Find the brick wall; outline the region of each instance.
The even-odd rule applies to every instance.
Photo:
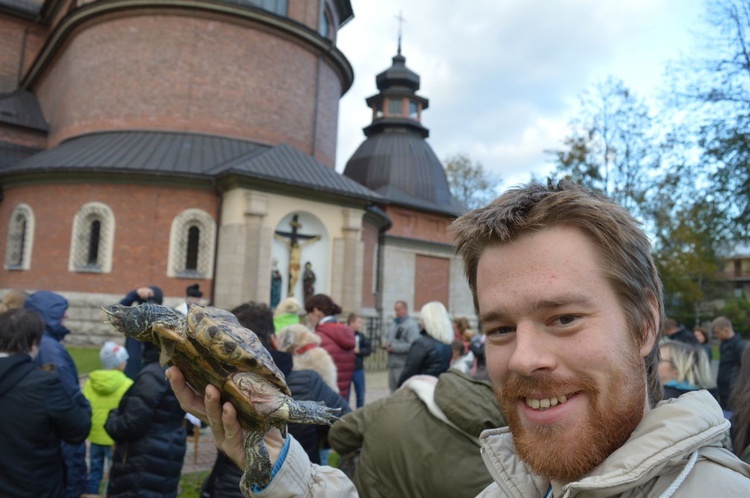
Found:
[[[162,129],[214,134],[273,144],[287,143],[308,154],[313,154],[328,166],[333,166],[338,105],[342,86],[334,71],[323,61],[318,71],[318,55],[299,43],[262,29],[249,21],[218,17],[206,19],[180,15],[150,13],[101,19],[86,25],[73,34],[34,88],[50,127],[50,145],[70,137],[101,130],[130,129]]]
[[[7,271],[0,268],[0,281],[5,288],[46,289],[71,292],[123,294],[132,289],[144,285],[159,285],[164,291],[165,295],[183,297],[186,285],[198,282],[204,291],[204,299],[211,299],[211,281],[166,277],[170,231],[173,218],[184,209],[193,208],[203,209],[217,220],[217,197],[212,190],[177,188],[162,186],[99,184],[51,184],[4,188],[4,200],[0,205],[0,250],[4,260],[9,216],[14,207],[20,203],[28,204],[33,210],[35,223],[33,250],[30,271]],[[112,273],[71,273],[68,269],[73,221],[78,210],[87,202],[102,202],[111,208],[115,219],[115,229]]]
[[[448,232],[448,229],[454,217],[437,215],[395,206],[387,206],[386,211],[394,226],[388,232],[388,236],[395,236],[411,238],[434,242],[452,244],[452,239]]]
[[[444,304],[450,310],[450,259],[416,254],[414,281],[415,288],[414,295],[414,308],[416,312],[425,304],[432,301],[438,301]]]

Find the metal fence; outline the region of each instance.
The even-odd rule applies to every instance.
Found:
[[[373,317],[362,317],[363,321],[363,334],[370,340],[372,348],[372,352],[370,356],[366,357],[364,361],[365,370],[370,371],[382,371],[387,369],[387,357],[388,353],[381,347],[384,339],[384,331],[380,319],[377,315]]]

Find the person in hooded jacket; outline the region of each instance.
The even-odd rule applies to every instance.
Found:
[[[506,423],[488,383],[476,380],[454,368],[437,377],[429,376],[414,376],[389,397],[378,400],[344,417],[330,428],[329,439],[332,448],[343,456],[362,450],[352,479],[361,497],[371,498],[388,496],[446,498],[461,496],[475,496],[491,483],[492,479],[483,464],[480,450],[479,435],[485,429],[504,427]],[[445,449],[446,453],[434,449]]]
[[[152,303],[161,305],[163,302],[163,292],[161,288],[156,286],[143,286],[129,292],[120,300],[118,304],[125,306],[139,305],[147,303]],[[125,375],[134,380],[137,374],[144,366],[141,360],[143,348],[143,343],[131,337],[126,337],[125,342],[125,347],[130,357],[125,370]]]
[[[25,300],[24,307],[40,314],[45,324],[45,331],[39,346],[39,351],[34,360],[35,365],[56,373],[69,395],[76,404],[87,407],[90,414],[90,406],[81,391],[77,368],[72,358],[62,343],[70,331],[63,323],[68,307],[68,301],[62,296],[51,291],[41,290],[34,293]],[[69,443],[65,441],[61,443],[66,469],[66,498],[77,498],[86,491],[88,480],[87,476],[86,453],[85,443]]]
[[[356,358],[354,350],[356,345],[355,333],[349,326],[337,322],[336,317],[342,310],[330,297],[324,294],[316,294],[306,301],[305,306],[309,324],[322,339],[321,347],[330,353],[337,368],[337,383],[339,387],[339,393],[343,399],[348,399],[350,386],[354,373]]]
[[[136,377],[133,384],[123,397],[117,409],[111,411],[104,426],[106,431],[115,443],[115,447],[107,492],[108,498],[174,498],[177,494],[186,448],[186,431],[183,425],[184,413],[165,379],[164,370],[159,363],[159,351],[152,343],[144,343],[142,358],[143,367]]]
[[[23,309],[15,309],[0,314],[0,412],[0,496],[24,498],[61,498],[65,496],[65,467],[61,446],[61,441],[77,445],[83,443],[90,429],[91,421],[88,403],[78,403],[71,398],[58,375],[42,370],[33,364],[32,359],[38,352],[45,325],[38,313]]]
[[[446,309],[442,303],[434,301],[426,304],[421,309],[419,322],[421,327],[420,336],[411,346],[398,383],[399,388],[410,377],[414,375],[431,375],[436,377],[449,369],[452,353],[451,343],[454,336],[451,322]]]
[[[114,441],[104,429],[104,425],[111,410],[117,408],[124,394],[132,385],[134,381],[123,374],[128,358],[127,350],[113,341],[106,341],[100,351],[100,358],[103,368],[90,372],[89,378],[84,386],[83,393],[92,405],[92,427],[88,439],[90,443],[89,454],[90,468],[89,475],[88,494],[98,495],[105,468],[105,461],[111,463],[112,459],[111,450]]]
[[[280,351],[277,347],[277,339],[274,333],[274,318],[271,310],[266,304],[250,302],[240,305],[232,310],[241,325],[255,332],[263,346],[269,351],[276,365],[284,375],[293,399],[300,401],[319,401],[330,407],[339,409],[338,415],[342,416],[351,412],[349,405],[323,381],[322,377],[317,372],[310,370],[293,370],[293,358],[291,353]],[[200,498],[243,498],[239,484],[243,471],[225,456],[223,452],[218,452],[217,459],[201,490]],[[288,424],[288,430],[303,447],[311,461],[320,463],[319,448],[328,435],[328,427],[308,424]]]

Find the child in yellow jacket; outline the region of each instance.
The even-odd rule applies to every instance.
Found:
[[[83,394],[90,402],[92,409],[92,424],[90,433],[88,437],[90,444],[89,456],[90,464],[88,487],[88,494],[98,494],[104,472],[105,458],[108,465],[111,465],[111,451],[114,441],[103,428],[108,417],[110,410],[117,408],[123,396],[134,382],[123,373],[129,356],[126,349],[112,341],[107,341],[100,350],[100,358],[103,369],[92,371],[84,387]]]

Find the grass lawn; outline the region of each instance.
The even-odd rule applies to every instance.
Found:
[[[200,494],[200,489],[203,482],[208,475],[210,471],[201,471],[188,474],[184,474],[181,476],[180,487],[181,492],[178,495],[179,498],[198,498]]]
[[[96,347],[72,346],[66,345],[66,348],[70,354],[78,370],[79,375],[88,375],[93,370],[102,369],[101,362],[99,358],[99,354],[100,348]]]

